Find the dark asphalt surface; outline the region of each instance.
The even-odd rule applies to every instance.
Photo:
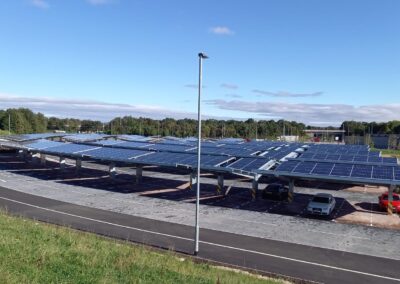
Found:
[[[268,273],[272,273],[324,283],[400,283],[399,261],[320,248],[234,234],[214,230],[200,229],[200,248],[199,257],[228,264],[262,271]],[[32,195],[0,187],[0,208],[6,208],[9,213],[46,222],[70,227],[107,236],[174,250],[185,253],[192,253],[193,247],[194,227],[165,222],[76,205]]]

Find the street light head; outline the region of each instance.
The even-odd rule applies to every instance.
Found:
[[[198,56],[203,59],[205,59],[210,58],[204,53],[199,53]]]

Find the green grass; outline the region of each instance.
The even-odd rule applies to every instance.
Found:
[[[8,135],[9,134],[8,130],[4,130],[0,129],[0,135]]]
[[[379,149],[375,149],[373,150],[381,151],[382,155],[387,156],[395,157],[400,158],[400,150],[386,149],[381,150]]]
[[[268,279],[255,275],[223,269],[207,264],[197,263],[172,252],[161,252],[149,249],[143,246],[112,240],[88,233],[81,232],[66,228],[46,224],[8,215],[0,211],[0,283],[282,283],[282,281]]]

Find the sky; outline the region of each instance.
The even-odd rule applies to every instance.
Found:
[[[400,1],[394,0],[253,0],[249,1],[231,0],[227,1],[143,0],[1,0],[0,5],[0,109],[12,107],[27,107],[50,116],[98,119],[104,121],[120,115],[142,116],[156,118],[172,117],[177,118],[197,118],[198,52],[205,52],[209,57],[203,64],[202,113],[205,118],[214,118],[294,120],[317,126],[340,125],[343,120],[376,121],[400,120]]]

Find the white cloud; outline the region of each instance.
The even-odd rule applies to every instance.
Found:
[[[228,89],[232,89],[232,90],[240,88],[237,86],[239,85],[228,83],[222,83],[220,86],[220,87]]]
[[[242,96],[237,94],[232,93],[230,94],[226,94],[225,96],[233,98],[242,98]]]
[[[122,116],[129,115],[137,117],[142,116],[142,117],[161,118],[169,117],[180,118],[195,118],[197,114],[193,113],[171,110],[159,106],[145,105],[135,105],[114,103],[110,103],[98,101],[71,99],[64,99],[41,97],[23,97],[4,94],[0,94],[0,109],[15,108],[19,108],[21,107],[28,108],[35,112],[41,112],[48,116],[65,117],[72,117],[84,119],[94,119],[103,121],[107,121],[117,116]]]
[[[236,34],[232,30],[225,26],[218,26],[210,28],[210,32],[214,34],[221,35],[232,35]]]
[[[187,84],[183,86],[187,88],[196,89],[197,91],[198,87],[198,84]],[[205,84],[204,86],[203,84],[202,88],[206,88]]]
[[[50,7],[48,3],[46,1],[42,0],[32,0],[30,1],[31,5],[32,5],[38,8],[43,9],[48,9]]]
[[[252,90],[252,92],[262,96],[281,97],[315,97],[320,96],[324,93],[322,92],[304,93],[292,93],[285,91],[281,91],[275,92],[265,91],[257,89]]]
[[[298,121],[314,125],[329,125],[336,126],[340,125],[343,121],[347,120],[368,121],[366,122],[374,121],[381,122],[399,119],[398,115],[400,112],[400,104],[392,104],[370,105],[356,106],[345,104],[316,104],[276,102],[261,101],[257,102],[252,102],[240,100],[208,100],[205,102],[220,109],[257,114],[268,119],[282,119]]]
[[[97,6],[98,5],[102,5],[109,4],[115,1],[113,0],[87,0],[87,1],[89,4]]]

